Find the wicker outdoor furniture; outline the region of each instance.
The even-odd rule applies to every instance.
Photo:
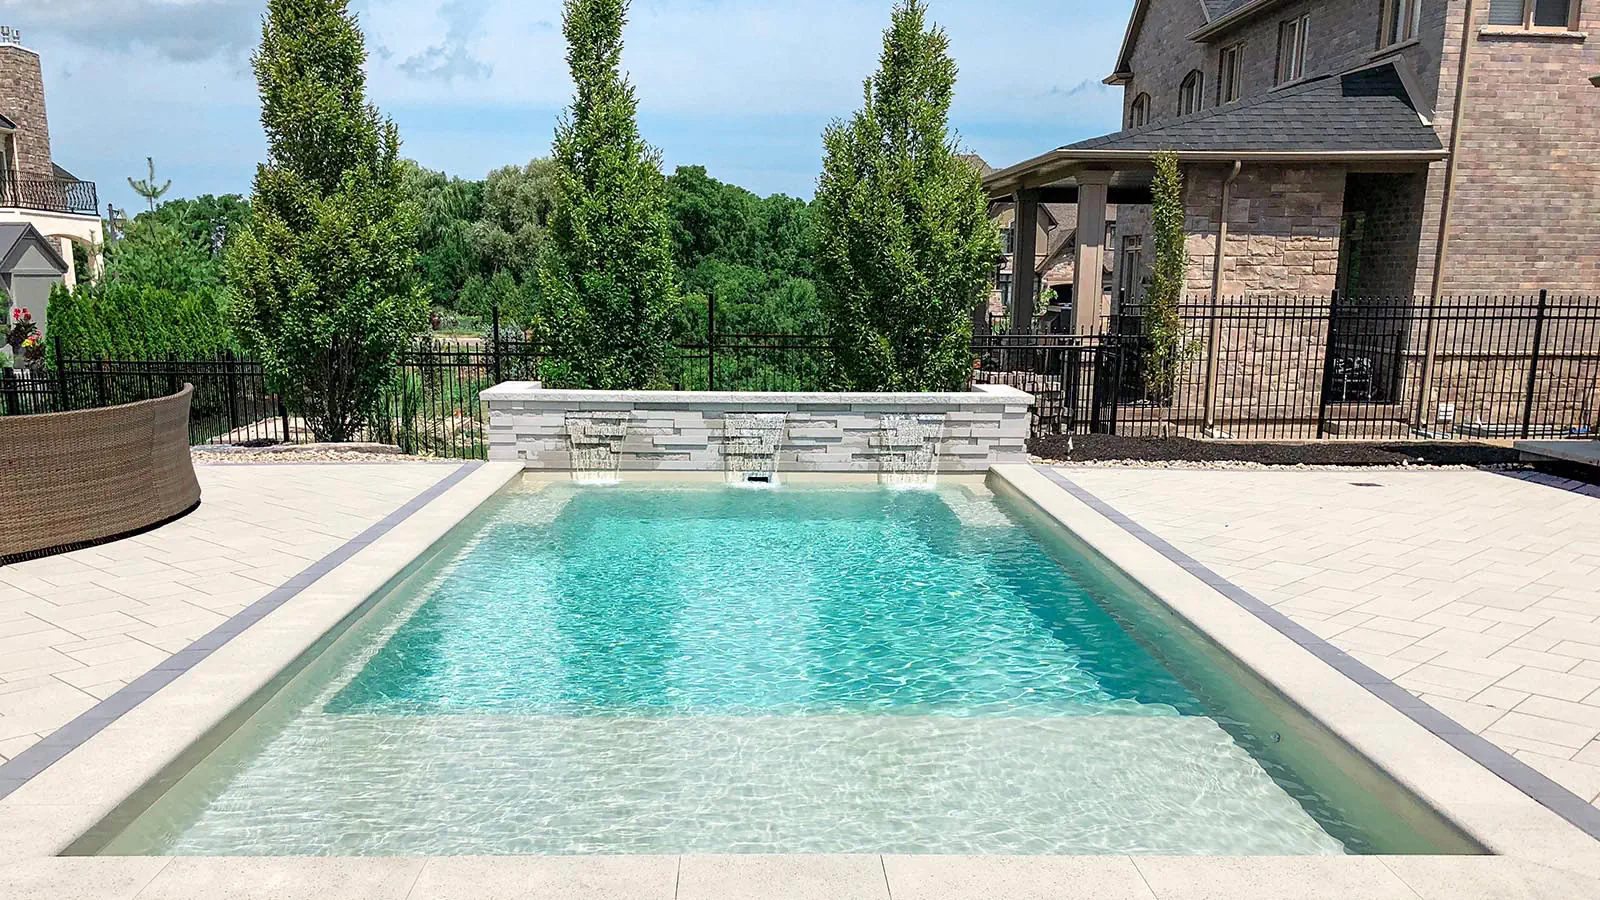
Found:
[[[0,417],[0,470],[5,488],[0,489],[0,564],[102,542],[133,533],[181,516],[199,504],[201,492],[189,455],[188,422],[193,386],[189,385],[169,397],[109,407],[49,414]]]

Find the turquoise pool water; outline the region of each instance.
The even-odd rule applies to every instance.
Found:
[[[385,600],[109,844],[108,852],[234,855],[765,852],[1313,854],[1410,850],[1405,836],[1418,834],[1340,775],[1330,786],[1303,771],[1326,763],[1282,711],[1206,664],[1203,652],[1081,555],[1042,537],[1013,506],[975,485],[924,491],[543,485],[535,482],[496,498],[435,562]]]

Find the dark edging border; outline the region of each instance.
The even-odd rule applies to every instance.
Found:
[[[1063,490],[1302,647],[1368,691],[1537,802],[1596,839],[1600,839],[1600,809],[1431,706],[1391,680],[1357,660],[1194,559],[1049,466],[1036,464],[1034,468]]]
[[[220,648],[427,505],[484,464],[477,461],[464,464],[367,529],[317,561],[189,645],[0,766],[0,800],[8,796]]]
[[[141,535],[184,518],[199,508],[204,500],[197,500],[193,505],[169,517],[134,529],[110,536],[8,555],[0,555],[0,567],[45,558],[79,550],[101,546]]]

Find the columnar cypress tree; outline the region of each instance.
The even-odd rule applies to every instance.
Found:
[[[1000,246],[997,228],[989,222],[979,174],[956,156],[957,144],[948,129],[948,115],[957,74],[943,30],[926,24],[927,4],[921,0],[899,0],[885,35],[879,71],[866,82],[864,107],[848,122],[835,122],[824,132],[825,158],[814,205],[818,245],[818,268],[825,308],[831,320],[845,383],[854,389],[958,390],[970,373],[971,312],[987,293]]]
[[[572,106],[557,125],[552,157],[554,199],[539,266],[542,330],[553,348],[543,376],[553,384],[604,389],[622,389],[661,386],[672,320],[678,301],[670,225],[659,152],[644,143],[636,123],[637,101],[633,87],[619,71],[628,0],[566,0],[563,22],[575,92]]]
[[[1180,369],[1194,354],[1194,344],[1185,335],[1179,313],[1179,307],[1187,275],[1188,259],[1186,245],[1183,178],[1175,153],[1165,152],[1154,156],[1155,176],[1152,183],[1152,225],[1155,255],[1151,286],[1147,294],[1142,315],[1142,326],[1147,345],[1145,357],[1145,386],[1152,395],[1165,396],[1172,390]]]
[[[365,43],[345,0],[269,0],[261,46],[253,57],[269,154],[255,177],[252,221],[230,244],[226,262],[237,332],[246,349],[260,358],[289,407],[302,415],[319,440],[352,440],[369,419],[401,347],[425,325],[425,298],[416,280],[416,212],[403,191],[398,132],[365,98]]]

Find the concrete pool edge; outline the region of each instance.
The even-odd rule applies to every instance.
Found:
[[[521,473],[521,466],[507,463],[466,463],[359,535],[116,694],[106,715],[91,725],[67,726],[40,742],[41,754],[0,800],[0,845],[17,857],[55,855],[86,833],[291,665],[308,649],[415,562],[485,501]]]
[[[0,896],[20,899],[69,895],[106,898],[315,896],[327,900],[358,896],[402,900],[470,896],[523,896],[536,886],[555,896],[662,897],[816,896],[821,897],[1037,897],[1067,882],[1082,896],[1170,898],[1342,897],[1468,900],[1474,897],[1570,897],[1600,895],[1600,866],[1593,841],[1573,842],[1577,830],[1478,767],[1471,768],[1516,796],[1490,830],[1506,837],[1500,857],[1055,857],[759,856],[408,858],[239,858],[51,857],[122,801],[71,802],[110,783],[143,785],[150,761],[124,761],[111,744],[96,748],[104,733],[80,750],[97,750],[92,757],[64,758],[85,785],[64,781],[67,802],[0,803]],[[240,637],[252,639],[276,624],[265,648],[301,647],[264,679],[204,661],[168,688],[166,716],[146,719],[161,731],[208,730],[216,707],[230,712],[431,547],[521,471],[514,465],[497,473],[479,470],[400,526],[318,582],[315,600],[330,606],[320,621],[288,622],[267,617]],[[1037,473],[1030,492],[1065,510],[1069,521],[1050,515],[1108,557],[1142,551],[1162,566],[1153,579],[1203,604],[1220,607],[1227,599]],[[1268,647],[1265,668],[1248,652],[1240,660],[1281,689],[1280,668],[1298,666],[1356,686],[1297,647]],[[120,748],[138,747],[169,762],[193,741],[148,731]],[[1331,728],[1348,719],[1365,728],[1362,710],[1319,712],[1318,698],[1284,692]],[[1217,631],[1195,624],[1215,640],[1245,641],[1256,633],[1224,618]],[[1427,758],[1466,759],[1425,733]],[[250,640],[234,642],[234,664],[266,669],[268,660],[238,653]],[[1444,791],[1471,795],[1476,780],[1467,778]],[[1379,741],[1381,751],[1415,753],[1417,747]],[[1168,595],[1118,563],[1166,603]],[[1459,823],[1456,811],[1441,803],[1443,814]],[[339,603],[347,612],[326,620]],[[56,835],[54,849],[40,839]],[[1494,809],[1475,814],[1495,819]]]
[[[1380,769],[1496,854],[1600,877],[1600,842],[1537,799],[1514,786],[1459,747],[1469,739],[1480,740],[1460,726],[1461,736],[1449,740],[1430,730],[1393,702],[1406,703],[1405,698],[1383,696],[1329,663],[1330,646],[1320,655],[1313,641],[1299,641],[1262,618],[1252,606],[1222,592],[1200,575],[1206,568],[1174,550],[1176,560],[1120,523],[1109,506],[1091,504],[1065,486],[1071,482],[1047,466],[999,465],[990,472],[1114,565]],[[1438,714],[1440,728],[1450,720]]]

